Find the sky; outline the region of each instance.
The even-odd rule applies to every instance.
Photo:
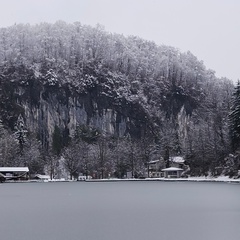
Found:
[[[239,62],[240,52],[240,0],[6,0],[0,0],[0,27],[5,27],[10,26],[16,23],[25,23],[36,24],[42,22],[48,22],[53,23],[59,20],[62,20],[68,23],[78,22],[93,26],[100,24],[104,26],[106,31],[114,33],[119,33],[126,36],[133,35],[152,41],[159,45],[163,44],[178,48],[182,52],[190,51],[200,60],[202,60],[207,68],[215,71],[217,77],[226,77],[236,82],[240,77],[240,66]]]

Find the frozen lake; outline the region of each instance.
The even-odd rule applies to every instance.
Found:
[[[235,240],[240,239],[240,184],[216,183],[176,182],[146,182],[105,182],[39,183],[10,183],[0,184],[0,239],[5,240],[146,240],[150,239],[167,240]]]

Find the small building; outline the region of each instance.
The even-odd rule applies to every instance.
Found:
[[[164,178],[180,178],[182,173],[184,170],[180,168],[174,167],[170,167],[168,168],[162,169],[162,171],[164,174]]]
[[[185,164],[185,159],[183,157],[179,156],[174,156],[169,158],[170,166],[172,167],[183,168]]]
[[[148,164],[148,171],[149,177],[156,178],[157,178],[161,177],[161,173],[160,168],[161,161],[159,160],[152,160],[154,161],[150,161]]]
[[[126,178],[130,179],[128,178],[133,178],[133,174],[132,171],[127,171],[126,176]]]
[[[34,179],[44,181],[46,181],[50,180],[50,175],[48,175],[36,174],[34,178]]]
[[[27,167],[0,167],[0,174],[4,176],[5,180],[25,180],[29,178],[29,168]]]

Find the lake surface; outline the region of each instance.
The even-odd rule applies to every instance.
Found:
[[[0,240],[146,240],[150,239],[167,240],[240,240],[240,184],[218,183],[180,182],[81,182],[35,183],[8,183],[0,184]]]

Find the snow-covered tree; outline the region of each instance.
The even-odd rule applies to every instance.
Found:
[[[149,147],[139,138],[143,138],[143,132],[147,127],[153,138],[157,138],[162,157],[167,161],[170,155],[184,153],[202,168],[220,164],[229,149],[226,127],[226,116],[229,106],[229,95],[233,87],[227,79],[223,80],[217,78],[212,70],[207,70],[202,61],[189,52],[183,53],[173,47],[161,45],[133,36],[126,37],[122,35],[107,33],[102,26],[93,27],[84,25],[78,22],[70,24],[59,21],[54,24],[44,23],[32,26],[31,25],[17,24],[8,28],[0,28],[0,114],[3,122],[13,128],[15,115],[24,109],[34,115],[36,105],[39,113],[44,112],[48,104],[56,103],[57,107],[53,109],[52,118],[60,127],[55,129],[53,135],[49,135],[49,128],[44,118],[34,116],[35,123],[30,127],[36,128],[47,156],[50,142],[55,155],[60,155],[63,148],[68,145],[68,138],[65,138],[64,127],[72,126],[72,114],[70,109],[75,109],[78,117],[78,109],[84,108],[87,115],[87,121],[86,126],[77,127],[75,138],[81,139],[90,144],[89,154],[100,151],[96,143],[100,136],[99,131],[95,129],[96,119],[105,115],[105,110],[111,109],[113,113],[111,123],[114,128],[114,134],[119,135],[119,122],[126,122],[126,130],[121,131],[121,137],[130,133],[133,145],[127,143],[126,150],[135,144],[137,149],[143,143],[144,153],[138,159],[146,158],[143,162],[149,162]],[[119,175],[130,168],[127,161],[133,157],[125,158],[123,152],[119,151],[118,164],[112,161],[112,167],[116,167]],[[237,149],[238,141],[236,131],[238,124],[232,122],[231,133],[233,146]],[[15,132],[22,152],[24,145],[24,132],[21,128]],[[180,123],[178,118],[181,111],[185,112],[189,119]],[[134,160],[134,168],[139,170],[141,163]],[[102,142],[101,150],[103,156],[105,145],[107,150],[109,145]],[[198,156],[204,156],[206,162],[202,162]],[[191,127],[180,126],[189,122]],[[232,113],[229,118],[233,118],[237,114]],[[94,126],[88,127],[89,123]],[[61,111],[62,106],[65,110]]]
[[[45,157],[45,169],[48,174],[49,174],[51,179],[54,179],[57,174],[59,167],[59,155],[58,157],[55,153],[51,152],[47,153],[49,154],[45,154],[44,159]]]
[[[15,130],[14,134],[19,146],[19,154],[22,155],[23,153],[24,147],[27,140],[27,134],[28,130],[27,132],[25,125],[24,120],[21,114],[18,117],[17,121],[15,125]]]
[[[240,81],[238,81],[237,85],[233,94],[233,99],[231,109],[231,111],[229,115],[229,125],[230,135],[232,146],[233,151],[239,149],[240,145]]]
[[[77,126],[74,137],[76,140],[77,141],[81,140],[86,142],[90,144],[96,142],[97,140],[101,135],[100,131],[98,129],[91,126],[85,125],[82,124],[82,125]]]
[[[87,143],[81,140],[79,141],[74,141],[67,147],[63,150],[62,156],[64,160],[63,161],[64,165],[66,169],[69,173],[70,175],[70,179],[77,178],[80,172],[85,174],[88,175],[90,169],[89,152],[89,147]]]
[[[111,161],[109,143],[109,137],[105,136],[102,136],[98,138],[96,143],[95,146],[95,150],[97,158],[96,167],[98,174],[100,178],[104,178],[108,177],[109,174],[111,174],[113,165]]]
[[[14,136],[5,129],[4,128],[2,124],[0,122],[0,166],[5,167],[19,166],[18,165],[17,158],[19,153],[18,150],[18,145]]]
[[[45,163],[44,159],[41,153],[41,145],[39,141],[33,136],[32,135],[30,139],[29,137],[29,141],[27,141],[25,145],[26,147],[24,148],[22,156],[19,158],[18,158],[20,163],[21,162],[23,163],[20,165],[25,165],[29,167],[30,174],[42,174],[44,173],[44,169]]]

